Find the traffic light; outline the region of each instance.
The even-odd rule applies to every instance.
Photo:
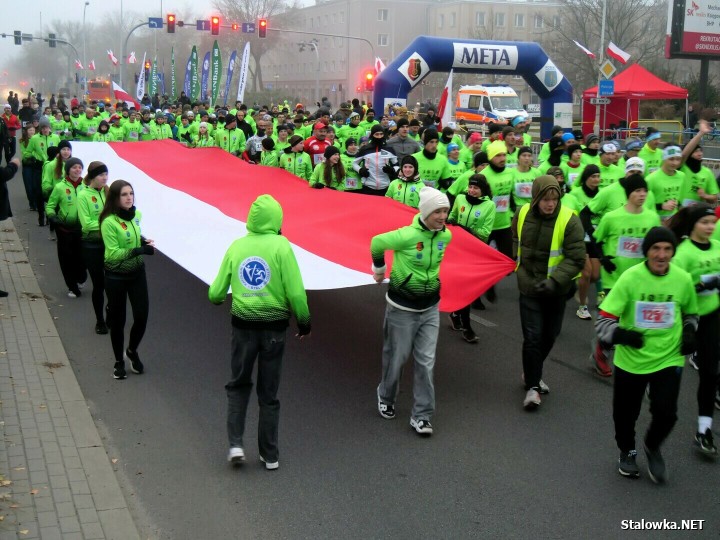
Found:
[[[149,70],[151,68],[151,64],[150,61],[146,61],[144,66],[146,70]]]
[[[267,19],[259,19],[258,24],[258,37],[261,38],[266,38],[267,34]]]
[[[233,31],[237,31],[239,27],[240,26],[236,23],[232,23],[231,27]]]
[[[56,34],[52,33],[49,33],[48,35],[48,39],[49,47],[52,48],[56,48]]]
[[[211,17],[211,34],[214,35],[219,35],[220,18],[216,16],[212,16],[214,17]]]
[[[22,32],[20,31],[14,31],[14,44],[17,45],[22,45]]]
[[[368,70],[365,74],[364,80],[365,88],[366,91],[373,91],[374,89],[374,78],[375,74],[373,70]]]
[[[167,17],[167,32],[170,33],[175,33],[176,23],[176,18],[174,14],[168,14]]]

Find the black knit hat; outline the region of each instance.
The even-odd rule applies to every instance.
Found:
[[[708,205],[704,204],[699,204],[692,207],[688,212],[688,234],[692,231],[697,221],[704,217],[711,216],[715,216],[714,209]]]
[[[71,141],[63,140],[62,141],[61,140],[57,146],[58,150],[58,151],[64,148],[68,148],[72,150],[72,146],[70,142]]]
[[[648,189],[648,185],[644,178],[642,174],[635,173],[630,175],[626,178],[621,181],[621,183],[624,188],[627,197],[637,189]]]
[[[338,148],[332,145],[331,145],[326,148],[324,152],[324,156],[326,160],[330,158],[332,156],[336,154],[339,154],[340,152]]]
[[[437,131],[434,129],[429,128],[424,131],[423,136],[423,141],[424,145],[427,145],[430,141],[435,140],[439,140],[439,136]]]
[[[677,245],[677,239],[674,233],[668,228],[660,226],[657,226],[650,229],[644,239],[642,245],[642,251],[644,256],[647,257],[648,250],[655,244],[661,242],[668,242],[672,244],[674,252]]]
[[[82,161],[78,158],[74,157],[70,157],[65,163],[64,166],[65,174],[68,174],[70,170],[73,166],[78,164],[82,166],[84,166]]]

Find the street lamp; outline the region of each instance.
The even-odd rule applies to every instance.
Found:
[[[84,89],[83,102],[85,99],[85,95],[88,89],[87,72],[86,44],[86,24],[85,26],[86,18],[86,9],[89,4],[89,0],[84,3],[83,14],[83,58],[84,84]]]
[[[320,101],[319,76],[321,64],[320,66],[318,43],[317,39],[314,39],[308,42],[303,41],[298,43],[299,48],[299,52],[304,52],[305,47],[311,47],[314,51],[316,55],[317,63],[316,75],[315,88],[315,92],[316,96],[315,101],[318,102]]]

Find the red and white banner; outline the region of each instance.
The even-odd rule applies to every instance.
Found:
[[[120,100],[125,102],[134,104],[135,108],[139,111],[141,108],[140,103],[138,102],[128,93],[116,83],[113,80],[113,93],[116,100]]]
[[[112,50],[107,50],[107,53],[109,58],[113,65],[117,66],[118,64],[118,60],[113,53]]]
[[[137,62],[137,61],[134,50],[129,54],[128,61],[129,64],[133,64]]]
[[[386,67],[386,66],[380,57],[376,57],[375,59],[375,63],[374,65],[376,73],[377,74],[381,73]]]
[[[621,49],[612,42],[610,42],[605,52],[611,57],[623,64],[626,64],[629,59],[631,55]]]
[[[595,59],[596,55],[584,46],[582,45],[578,42],[574,40],[573,39],[573,43],[579,48],[588,56],[593,59]]]
[[[143,215],[143,233],[153,239],[161,252],[207,284],[213,281],[224,254],[231,242],[246,233],[245,224],[250,206],[260,194],[269,193],[281,203],[284,215],[282,232],[292,243],[307,289],[331,289],[374,284],[371,272],[370,241],[373,236],[410,224],[417,211],[389,198],[359,195],[325,189],[319,190],[309,189],[308,183],[280,169],[247,164],[218,148],[188,149],[171,140],[121,143],[73,142],[73,157],[79,157],[86,164],[96,159],[108,165],[110,181],[121,178],[133,183],[137,206]],[[513,270],[515,263],[460,228],[451,226],[453,237],[441,268],[442,292],[441,309],[448,312],[468,305],[482,293]],[[385,257],[389,266],[393,260],[389,252]]]
[[[80,70],[84,69],[82,64],[79,59],[76,59],[75,64],[76,69]]]
[[[446,85],[441,95],[439,102],[437,114],[440,119],[438,127],[440,131],[443,127],[447,127],[451,121],[452,115],[452,103],[453,95],[452,91],[453,79],[453,70],[451,69]]]
[[[88,64],[88,69],[94,71],[96,69],[95,66],[94,60],[90,60],[92,61]]]

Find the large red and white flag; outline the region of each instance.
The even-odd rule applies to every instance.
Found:
[[[605,52],[611,57],[625,65],[631,56],[630,54],[624,51],[612,42],[610,42]]]
[[[573,39],[573,43],[579,48],[588,56],[593,59],[597,58],[596,57],[594,53],[578,42],[574,40]]]
[[[94,60],[90,60],[92,61],[88,64],[88,69],[94,71],[96,69],[95,66]]]
[[[225,252],[233,241],[247,232],[245,226],[250,205],[261,194],[268,193],[280,202],[284,213],[282,232],[292,244],[307,289],[321,290],[375,284],[371,274],[370,241],[374,235],[409,225],[418,211],[386,197],[369,197],[326,189],[320,190],[309,189],[308,183],[280,169],[248,164],[218,148],[188,149],[171,140],[130,143],[73,143],[73,156],[88,162],[98,159],[108,166],[110,180],[125,178],[133,184],[136,204],[143,214],[143,234],[154,240],[159,251],[208,284],[214,280]],[[468,305],[491,286],[513,270],[515,263],[459,227],[451,226],[453,237],[441,267],[442,292],[441,307],[443,311],[456,310]],[[202,180],[198,178],[198,165],[202,166]],[[386,254],[387,264],[391,264],[392,254]]]
[[[75,65],[76,69],[80,70],[84,69],[82,64],[79,59],[76,59],[75,61]]]
[[[113,65],[117,66],[118,64],[118,60],[113,53],[112,50],[107,50],[107,53],[110,60],[113,64]]]
[[[138,102],[128,93],[116,83],[113,80],[113,91],[115,99],[129,103],[133,103],[138,111],[141,109],[140,103]]]
[[[437,125],[439,130],[447,126],[451,122],[452,114],[452,92],[453,70],[451,70],[445,87],[441,95],[439,102],[437,114],[440,119],[440,123]]]
[[[128,62],[129,64],[133,64],[137,62],[136,56],[135,55],[135,51],[132,51],[129,56],[128,58]]]

